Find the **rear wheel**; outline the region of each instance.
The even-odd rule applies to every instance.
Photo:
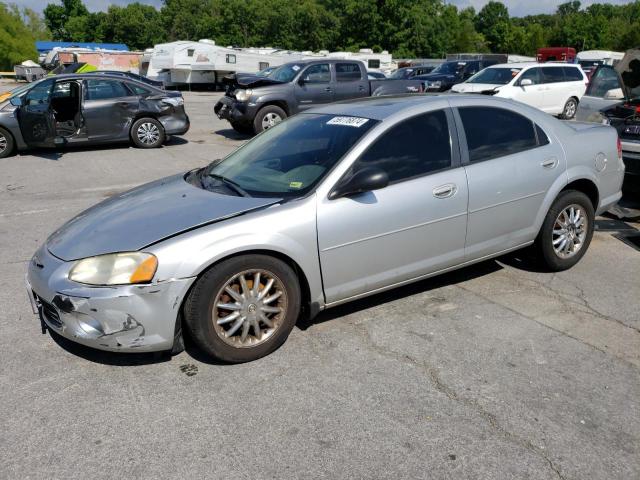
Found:
[[[165,134],[164,129],[161,123],[155,119],[151,118],[141,118],[134,122],[131,128],[131,138],[135,146],[142,148],[156,148],[161,146],[165,140]]]
[[[584,256],[593,236],[595,212],[590,200],[584,193],[574,190],[568,190],[560,193],[547,214],[540,232],[536,241],[539,254],[547,267],[553,271],[561,271],[571,268]]]
[[[14,147],[14,143],[12,135],[6,130],[0,127],[0,158],[4,158],[11,155],[13,151]]]
[[[274,105],[268,105],[259,110],[253,122],[253,127],[254,133],[258,134],[265,130],[274,127],[288,117],[285,111],[279,107]]]
[[[239,363],[255,360],[272,352],[285,341],[296,322],[300,309],[300,288],[296,274],[286,263],[267,255],[246,255],[225,260],[208,271],[198,280],[185,303],[184,312],[185,323],[195,343],[208,354],[224,362]]]
[[[573,98],[568,99],[564,106],[563,111],[560,117],[565,120],[570,120],[574,118],[577,112],[578,102],[576,98],[572,97]]]

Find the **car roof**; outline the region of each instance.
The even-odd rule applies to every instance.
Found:
[[[527,62],[516,62],[512,63],[507,63],[495,64],[486,68],[518,68],[522,69],[532,67],[540,67],[563,66],[568,66],[579,67],[579,65],[565,62],[551,63]]]
[[[419,104],[426,104],[431,103],[446,97],[448,95],[430,94],[423,95],[409,94],[404,95],[368,97],[367,98],[338,102],[306,110],[307,113],[329,114],[360,117],[378,120],[383,120],[391,116],[408,108],[413,107]]]

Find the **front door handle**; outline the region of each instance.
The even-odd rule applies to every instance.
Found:
[[[542,162],[541,165],[542,167],[547,169],[551,169],[555,168],[558,163],[558,159],[554,157],[552,157]]]
[[[365,91],[365,87],[362,85],[359,86],[359,91]]]
[[[437,187],[433,189],[433,196],[442,199],[452,197],[457,191],[457,186],[454,184],[446,184]]]
[[[330,93],[332,91],[331,87],[327,87],[326,86],[325,91]]]

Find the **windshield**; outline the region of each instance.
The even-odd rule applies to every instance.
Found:
[[[520,68],[486,68],[470,78],[466,83],[484,84],[507,85],[522,69]]]
[[[269,78],[278,81],[286,83],[291,82],[303,66],[299,64],[286,64],[279,67],[274,70],[269,74]]]
[[[464,62],[445,62],[436,67],[431,73],[450,74],[455,74],[459,70],[463,68],[467,64]]]
[[[409,77],[414,70],[415,69],[409,68],[402,68],[397,70],[388,78],[395,79],[405,79]]]
[[[0,94],[0,101],[4,101],[20,95],[22,94],[35,85],[34,83],[29,83],[31,84],[22,85],[15,88],[9,91]]]
[[[226,180],[252,196],[261,197],[294,197],[303,195],[312,189],[332,168],[377,122],[370,119],[356,117],[315,114],[299,114],[267,130],[221,161],[212,163],[203,173],[203,177],[213,175],[220,181]]]

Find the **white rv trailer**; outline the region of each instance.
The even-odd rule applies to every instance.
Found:
[[[197,42],[189,41],[179,41],[155,45],[151,55],[147,73],[148,78],[156,78],[163,81],[167,85],[192,84],[218,84],[225,75],[236,72],[254,73],[270,66],[275,66],[292,61],[299,60],[305,57],[302,53],[270,48],[238,48],[217,46],[214,41],[205,39]]]
[[[594,63],[606,65],[613,65],[618,62],[624,57],[624,53],[620,52],[597,50],[591,50],[589,51],[583,51],[578,53],[576,57],[576,63],[586,62],[590,63]]]
[[[359,60],[364,62],[368,70],[382,71],[383,73],[387,74],[397,69],[397,64],[393,63],[392,55],[386,50],[379,53],[374,53],[372,49],[361,49],[357,52],[352,52],[342,51],[334,52],[322,51],[319,53],[330,58]]]

